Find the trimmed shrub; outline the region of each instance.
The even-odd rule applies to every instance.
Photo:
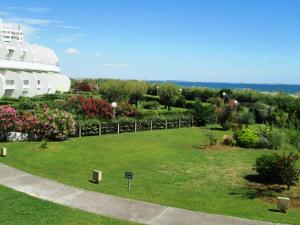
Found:
[[[150,102],[146,102],[143,104],[143,108],[146,109],[154,110],[159,109],[160,104],[156,101],[148,101]]]
[[[257,131],[247,128],[246,129],[238,130],[236,130],[234,134],[234,138],[236,142],[236,145],[241,147],[248,148],[258,148],[261,146],[260,142],[261,144],[260,136],[255,132]]]
[[[296,167],[296,163],[299,158],[298,154],[289,153],[289,155],[284,155],[286,154],[281,155],[277,154],[267,155],[263,155],[257,158],[256,160],[255,167],[256,171],[261,179],[265,182],[268,183],[274,183],[285,184],[289,186],[293,185],[298,181],[300,170]]]

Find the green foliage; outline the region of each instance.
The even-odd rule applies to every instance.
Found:
[[[276,115],[277,110],[276,107],[272,106],[260,102],[256,102],[251,108],[251,111],[254,113],[256,122],[261,124],[263,123],[267,123],[271,124],[276,123]]]
[[[263,148],[276,149],[280,149],[285,140],[284,135],[277,129],[269,126],[263,125],[261,125],[256,128],[258,129],[249,128],[239,129],[234,132],[234,137],[237,145],[241,147],[248,148]]]
[[[169,112],[171,110],[171,106],[175,104],[176,100],[179,96],[179,90],[177,86],[171,83],[163,83],[165,84],[161,84],[159,90],[159,94],[161,103],[167,107],[168,107]]]
[[[160,100],[159,96],[154,95],[156,96],[152,95],[144,95],[143,98],[145,101],[155,101],[159,102]]]
[[[243,112],[242,114],[241,112],[240,119],[242,124],[246,125],[247,128],[249,126],[247,125],[255,124],[255,117],[253,113],[251,112]]]
[[[143,108],[146,109],[154,110],[159,109],[160,104],[156,101],[148,101],[150,102],[146,102],[143,104]]]
[[[218,95],[218,90],[216,89],[207,88],[199,87],[193,87],[189,88],[184,88],[182,92],[182,95],[188,100],[199,100],[203,102],[207,102],[207,100],[213,97],[217,97]]]
[[[127,99],[128,97],[128,93],[126,89],[125,91],[125,87],[126,81],[120,80],[106,80],[108,81],[104,81],[100,88],[100,93],[104,99],[110,103],[114,102],[121,102]]]
[[[18,103],[14,104],[15,108],[18,110],[32,110],[36,109],[39,105],[37,102],[30,100],[32,99],[26,98],[20,98],[20,101]]]
[[[44,149],[48,148],[48,144],[47,140],[43,140],[40,146],[40,148]]]
[[[287,141],[292,145],[299,151],[300,151],[300,138],[299,131],[291,129],[287,129],[285,133],[287,134]]]
[[[268,155],[263,155],[257,158],[256,160],[255,167],[256,171],[260,177],[265,181],[263,182],[271,183],[275,183],[284,184],[289,185],[287,186],[293,185],[298,181],[300,170],[296,167],[296,163],[299,158],[300,157],[296,154],[290,153],[287,155],[283,154],[283,155],[276,154]]]
[[[124,91],[128,94],[130,102],[136,105],[137,108],[138,101],[139,101],[142,99],[143,95],[147,93],[148,87],[147,83],[145,81],[141,81],[133,80],[131,81],[126,81],[125,85],[124,86]]]
[[[211,105],[206,105],[202,104],[199,100],[192,105],[192,109],[194,110],[194,117],[199,123],[199,125],[205,125],[209,123],[212,123],[214,119],[214,113],[215,107]]]
[[[255,130],[248,128],[247,128],[240,130],[236,130],[234,134],[234,138],[236,142],[236,145],[241,147],[248,148],[259,148],[260,146],[260,137]]]
[[[211,146],[217,144],[217,138],[216,136],[212,131],[208,130],[202,130],[202,131],[204,135],[208,140],[209,142],[209,146]]]
[[[284,135],[277,129],[276,128],[265,125],[259,125],[256,132],[260,137],[260,147],[262,147],[272,149],[280,149],[284,141]]]

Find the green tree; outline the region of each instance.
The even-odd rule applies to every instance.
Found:
[[[205,105],[200,102],[199,100],[195,102],[192,107],[194,111],[194,118],[198,121],[200,125],[205,125],[209,123],[212,123],[214,119],[215,113],[214,114],[215,108],[213,105]]]
[[[128,93],[129,98],[131,103],[135,104],[135,105],[137,109],[138,101],[140,101],[142,99],[143,95],[147,93],[148,87],[147,83],[145,81],[141,81],[133,80],[131,81],[127,81],[124,87],[125,92]]]
[[[169,112],[171,110],[171,106],[175,104],[176,100],[179,96],[179,88],[174,84],[168,83],[166,83],[161,85],[159,91],[159,95],[161,103],[165,105],[168,109]]]
[[[115,102],[120,102],[125,100],[128,98],[128,94],[126,90],[125,91],[125,86],[126,82],[121,80],[106,80],[108,81],[104,81],[100,88],[100,93],[104,99],[111,103],[112,102],[117,101]]]

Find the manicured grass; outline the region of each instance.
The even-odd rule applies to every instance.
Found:
[[[47,201],[43,201],[16,191],[0,186],[0,224],[5,225],[72,225],[76,224],[93,225],[129,225],[134,223],[127,222],[109,218],[103,217],[58,205]]]
[[[166,130],[94,137],[78,138],[59,143],[51,142],[48,149],[39,149],[40,143],[27,142],[23,143],[3,143],[8,149],[8,158],[0,158],[0,162],[19,168],[37,175],[43,176],[63,183],[90,190],[177,207],[213,213],[284,223],[300,224],[300,210],[293,208],[285,214],[268,211],[274,209],[276,205],[267,203],[255,197],[256,192],[248,187],[248,181],[244,179],[244,175],[253,174],[253,165],[257,156],[272,152],[268,150],[250,150],[234,148],[224,148],[204,150],[199,147],[208,142],[199,128],[185,128],[181,129]],[[93,169],[101,170],[103,174],[103,181],[98,186],[89,181]],[[131,191],[127,191],[127,184],[123,173],[128,170],[134,172],[134,177]],[[230,132],[214,131],[219,138]]]

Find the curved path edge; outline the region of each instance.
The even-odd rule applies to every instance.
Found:
[[[152,225],[280,225],[275,223],[225,216],[199,212],[171,207],[118,197],[100,193],[85,190],[66,185],[44,178],[27,173],[0,163],[0,184],[13,189],[43,200],[46,200],[70,207],[104,216],[140,223]]]

